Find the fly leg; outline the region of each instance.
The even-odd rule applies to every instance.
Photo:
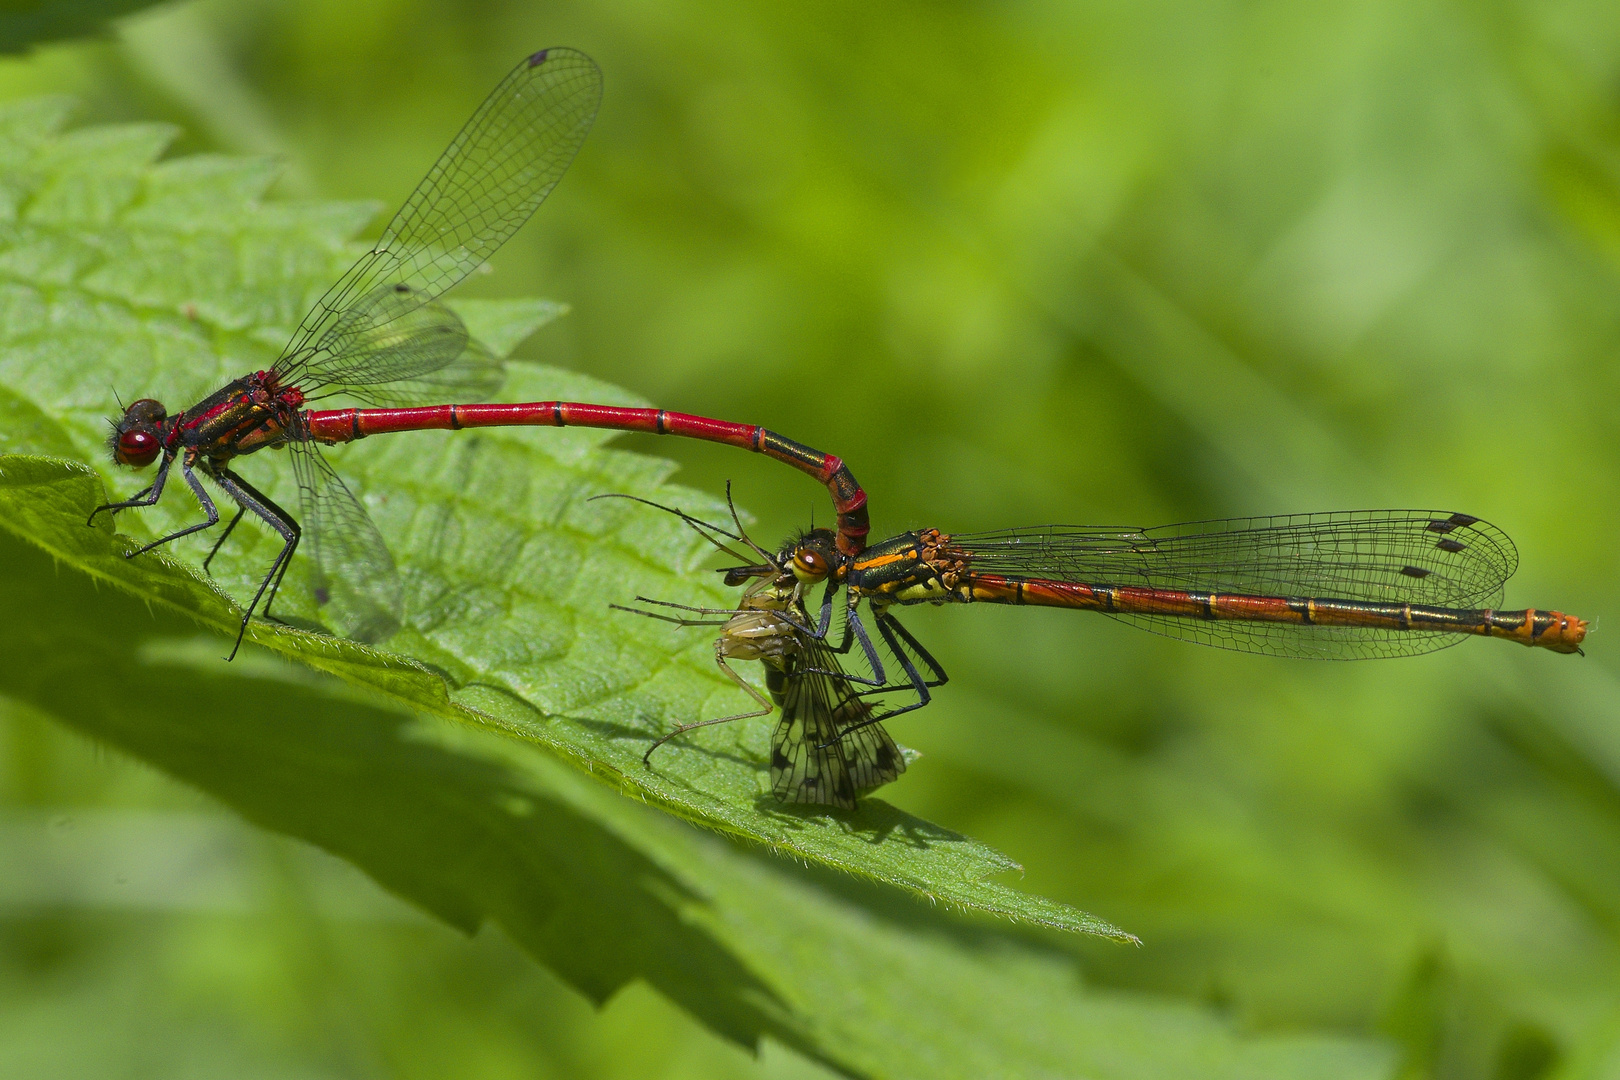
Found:
[[[724,626],[727,620],[688,619],[652,612],[617,604],[609,604],[610,609],[623,611],[683,626]],[[673,609],[699,615],[718,615],[733,616],[739,614],[744,609],[734,608],[723,609],[692,606],[638,596],[634,599],[640,603]]]
[[[687,605],[637,595],[636,602],[673,609],[699,615],[723,615],[729,618],[720,620],[688,619],[666,615],[617,604],[608,604],[609,608],[660,620],[680,626],[726,626],[730,618],[754,609],[743,607],[721,609]],[[780,620],[796,631],[814,637],[818,636],[816,630],[793,616],[792,612],[783,611],[774,613]],[[846,629],[846,643],[841,651],[847,651],[848,634]]]
[[[246,511],[252,512],[283,538],[284,544],[243,615],[237,637],[227,661],[233,659],[240,647],[253,611],[268,590],[269,596],[264,605],[264,616],[269,617],[269,607],[301,538],[301,528],[289,514],[228,468],[218,467],[213,474],[215,481]]]
[[[750,643],[721,635],[718,641],[714,641],[714,662],[726,675],[761,706],[751,712],[732,712],[731,716],[719,716],[709,721],[699,721],[680,725],[647,748],[641,764],[651,765],[654,751],[676,736],[713,724],[729,724],[733,721],[746,721],[756,716],[769,716],[776,708],[769,698],[755,688],[726,661],[736,658],[763,661],[767,658]],[[716,625],[729,625],[731,619],[723,623],[700,622],[646,612],[636,613],[689,627],[712,627]]]
[[[716,664],[725,674],[759,703],[760,708],[753,711],[679,725],[650,745],[643,756],[644,765],[650,765],[650,756],[657,748],[674,738],[691,730],[738,720],[768,715],[775,710],[774,704],[743,678],[728,664],[725,649],[726,640],[723,638],[716,642]]]

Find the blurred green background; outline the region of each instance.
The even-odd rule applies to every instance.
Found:
[[[1135,525],[1253,513],[1410,506],[1467,511],[1505,528],[1522,554],[1507,600],[1601,619],[1620,590],[1610,539],[1619,533],[1620,8],[1591,2],[823,4],[205,1],[141,13],[105,34],[0,60],[0,97],[64,91],[82,99],[81,120],[169,119],[188,131],[173,151],[276,153],[286,162],[282,193],[400,201],[487,89],[526,51],[563,43],[587,50],[606,72],[606,99],[584,152],[542,212],[466,292],[567,300],[574,309],[519,352],[616,382],[668,408],[757,422],[844,456],[870,493],[877,536],[924,524],[966,530],[1050,522]],[[925,756],[883,798],[1006,850],[1028,868],[1022,887],[1070,902],[1141,935],[1142,950],[1064,940],[1089,982],[1216,1005],[1249,1032],[1319,1031],[1393,1039],[1406,1077],[1620,1077],[1620,665],[1599,622],[1583,661],[1480,640],[1429,658],[1346,664],[1269,660],[1166,642],[1096,617],[983,607],[920,612],[910,622],[953,674],[935,706],[892,727]],[[810,1075],[817,1069],[780,1050],[752,1060],[643,988],[597,1012],[492,934],[470,943],[408,911],[337,862],[238,824],[181,786],[27,715],[5,714],[0,788],[15,851],[43,823],[131,852],[190,828],[219,880],[177,907],[158,890],[0,885],[0,1035],[33,1075]],[[682,481],[717,492],[728,478],[769,537],[829,515],[812,482],[722,448],[637,437],[621,443],[682,461]],[[128,1041],[144,1033],[165,1047],[127,1060]]]

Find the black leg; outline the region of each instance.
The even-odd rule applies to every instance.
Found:
[[[94,509],[87,521],[87,526],[93,525],[95,517],[103,511],[115,514],[124,509],[154,505],[160,498],[170,469],[174,460],[174,455],[165,455],[160,464],[153,483],[131,498],[117,503],[104,504]]]
[[[807,667],[799,669],[800,673],[827,675],[845,682],[855,682],[867,685],[874,685],[875,680],[866,680],[839,669],[827,669]],[[840,655],[846,655],[850,652],[854,639],[851,622],[847,617],[840,642],[836,645],[827,645],[823,642],[828,651]],[[869,692],[882,692],[878,690]]]
[[[825,590],[819,617],[818,625],[815,635],[818,639],[824,641],[829,630],[832,616],[833,601],[837,588],[836,582],[829,581]]]
[[[299,543],[301,530],[296,521],[278,506],[229,469],[219,466],[212,475],[215,480],[243,509],[252,512],[267,524],[283,538],[284,545],[244,613],[236,640],[227,661],[233,659],[240,647],[253,611],[269,589],[270,599],[265,602],[265,613],[268,618],[269,605]]]
[[[227,469],[221,469],[231,484],[250,497],[259,508],[268,509],[273,517],[291,528],[297,538],[301,538],[301,528],[295,518],[236,473]],[[278,592],[292,557],[290,550],[280,562],[280,569],[275,580],[270,585],[261,614],[267,618],[271,618],[269,609]],[[286,534],[277,529],[278,533],[285,538]],[[298,540],[294,539],[295,551]]]
[[[207,520],[160,538],[126,555],[129,559],[180,538],[216,525],[219,520],[219,513],[213,501],[188,463],[182,462],[180,466],[182,477],[195,494],[205,513]],[[154,483],[154,488],[160,488],[160,484]]]
[[[209,572],[210,563],[241,520],[245,512],[245,508],[239,505],[237,513],[231,520],[223,532],[216,541],[202,565],[205,572]]]
[[[936,687],[944,685],[948,682],[948,675],[934,656],[891,614],[886,613],[879,619],[881,625],[900,637],[933,674],[933,680],[925,682],[928,687]],[[885,631],[885,637],[893,649],[894,645],[893,638]]]
[[[868,686],[882,687],[887,683],[887,677],[880,656],[872,643],[855,603],[851,603],[846,610],[846,633],[852,631],[862,650],[873,672],[873,679],[867,679],[853,675],[846,675],[847,681]],[[848,652],[848,645],[846,641],[844,651]],[[882,627],[881,615],[879,621],[880,631]]]
[[[879,632],[906,674],[909,689],[918,694],[915,702],[870,717],[839,732],[837,741],[857,730],[924,707],[931,702],[930,687],[944,685],[949,677],[935,658],[892,615],[885,613],[875,617]],[[910,645],[934,675],[934,682],[924,679],[897,638]],[[862,695],[885,692],[883,691],[863,691]]]

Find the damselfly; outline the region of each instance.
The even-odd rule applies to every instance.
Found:
[[[175,416],[153,398],[134,401],[115,424],[108,443],[115,463],[138,468],[160,462],[153,483],[131,498],[99,507],[90,516],[156,504],[174,465],[200,503],[207,520],[159,538],[129,554],[133,556],[218,524],[220,514],[198,476],[206,477],[238,504],[238,510],[204,561],[204,568],[248,512],[279,534],[283,545],[244,612],[232,657],[261,598],[267,611],[304,533],[300,523],[231,468],[234,459],[267,448],[289,448],[314,563],[311,580],[316,600],[330,621],[356,640],[380,641],[401,624],[402,591],[394,563],[372,521],[317,449],[383,432],[501,426],[582,426],[683,436],[750,449],[809,473],[830,489],[838,516],[840,551],[855,555],[864,545],[867,528],[866,496],[841,460],[760,427],[659,410],[560,402],[508,404],[424,404],[444,400],[477,400],[499,388],[501,365],[471,342],[462,321],[437,299],[482,264],[538,209],[576,156],[595,117],[603,86],[597,65],[581,52],[557,47],[528,56],[494,89],[410,196],[374,246],[313,306],[274,365],[235,380]],[[310,411],[306,405],[342,393],[374,407]]]
[[[939,663],[898,621],[894,609],[915,604],[986,603],[1048,606],[1097,611],[1155,633],[1228,649],[1279,656],[1344,659],[1414,655],[1445,648],[1470,636],[1498,637],[1560,653],[1578,653],[1588,627],[1584,620],[1549,609],[1501,609],[1504,586],[1517,567],[1517,550],[1501,530],[1468,514],[1426,511],[1362,511],[1205,521],[1140,530],[1059,526],[954,535],[930,529],[904,533],[851,556],[840,553],[830,530],[814,530],[790,543],[773,559],[805,587],[826,584],[815,637],[826,639],[836,589],[846,588],[845,637],[852,631],[873,670],[870,678],[846,674],[847,681],[888,691],[885,668],[859,610],[862,601],[916,701],[863,718],[868,725],[922,707],[947,676]],[[732,577],[760,570],[744,565],[730,571]]]

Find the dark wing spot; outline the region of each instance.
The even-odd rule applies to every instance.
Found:
[[[401,294],[409,293],[411,289],[409,285],[402,283],[398,283],[393,287],[395,292]]]
[[[330,600],[330,595],[329,590],[324,587],[317,587],[314,591],[314,595],[318,605],[326,605]]]
[[[1447,533],[1453,530],[1456,526],[1453,522],[1447,521],[1435,521],[1431,520],[1426,527],[1427,530],[1439,533]]]
[[[1418,567],[1408,565],[1401,569],[1400,573],[1411,578],[1421,579],[1430,575],[1431,571]]]
[[[1459,513],[1454,513],[1448,520],[1454,527],[1466,527],[1477,523],[1480,519],[1470,515]]]
[[[538,66],[547,59],[548,50],[540,50],[529,57],[528,63],[531,68]]]
[[[772,753],[771,764],[772,768],[779,770],[787,770],[791,765],[791,761],[785,753],[778,747],[772,747]]]
[[[1466,545],[1460,542],[1449,539],[1437,542],[1436,547],[1441,550],[1454,553],[1462,551],[1466,549]]]

